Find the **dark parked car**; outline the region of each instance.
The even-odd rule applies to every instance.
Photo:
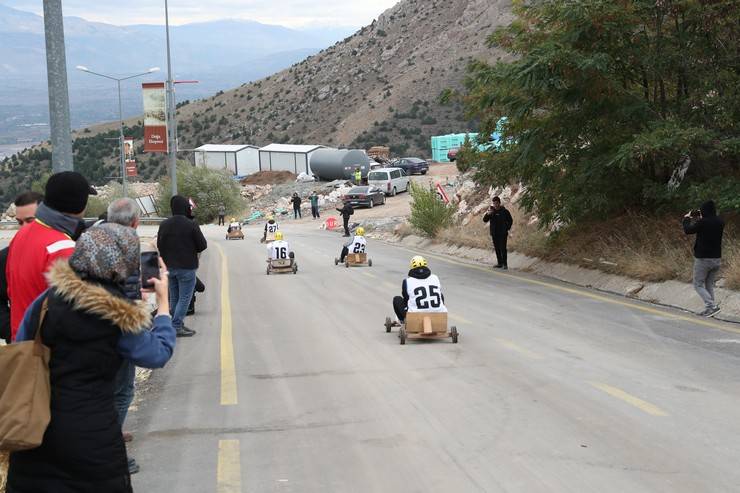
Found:
[[[371,186],[361,186],[357,187],[353,187],[343,198],[343,203],[349,203],[354,207],[367,207],[371,208],[377,205],[381,205],[385,204],[385,193],[379,188]]]
[[[412,158],[402,158],[395,162],[393,166],[403,169],[408,175],[417,174],[426,174],[429,168],[429,165],[427,161],[423,159],[411,157]]]

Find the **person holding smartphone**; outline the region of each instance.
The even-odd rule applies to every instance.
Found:
[[[491,237],[497,259],[497,264],[494,268],[499,268],[504,270],[508,270],[508,256],[507,249],[508,235],[513,223],[513,219],[510,213],[502,204],[500,198],[497,196],[492,199],[492,204],[486,213],[483,217],[483,223],[489,223]]]
[[[717,214],[715,203],[711,200],[704,203],[699,210],[690,211],[683,217],[682,226],[686,235],[696,235],[694,250],[693,285],[705,305],[705,309],[698,315],[710,317],[718,313],[720,308],[715,299],[714,287],[721,265],[723,232],[724,228],[724,221]]]

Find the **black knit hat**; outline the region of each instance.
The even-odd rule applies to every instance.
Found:
[[[51,176],[46,184],[44,202],[47,206],[62,213],[73,214],[78,214],[84,211],[87,205],[89,195],[97,195],[97,193],[89,184],[85,177],[79,173],[75,172],[61,172]]]

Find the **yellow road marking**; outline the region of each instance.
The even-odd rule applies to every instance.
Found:
[[[449,312],[448,316],[451,320],[456,321],[458,323],[470,325],[473,323],[459,315],[450,313]]]
[[[221,405],[234,405],[238,404],[236,375],[231,312],[229,278],[228,263],[226,255],[220,245],[213,243],[221,255],[221,276],[222,280],[221,293],[221,323],[220,346],[221,374]]]
[[[734,333],[740,334],[740,328],[735,328],[716,322],[710,321],[684,315],[676,314],[653,308],[615,299],[602,295],[564,286],[549,282],[537,280],[501,272],[496,272],[484,267],[471,264],[450,259],[434,254],[425,253],[426,256],[448,263],[462,266],[495,275],[505,277],[526,283],[537,285],[564,292],[616,305],[621,306],[675,320],[687,321],[695,324]],[[403,247],[396,247],[400,249],[413,253],[416,251]]]
[[[603,383],[591,382],[591,385],[600,390],[637,408],[650,415],[662,417],[668,416],[667,413],[658,407],[626,392],[620,389]]]
[[[363,271],[362,274],[368,277],[375,279],[377,279],[377,276],[366,271]]]
[[[217,493],[242,493],[241,481],[240,440],[219,440],[219,446],[217,472]]]
[[[522,347],[512,341],[498,338],[496,339],[498,343],[507,348],[531,359],[540,360],[544,359],[540,355],[528,349]]]

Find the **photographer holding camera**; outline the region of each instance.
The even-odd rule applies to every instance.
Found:
[[[700,211],[692,210],[683,217],[683,229],[686,235],[696,234],[696,239],[694,247],[694,258],[693,281],[694,287],[705,304],[705,309],[699,315],[709,317],[719,312],[720,308],[716,303],[714,295],[714,286],[721,264],[722,239],[724,228],[724,221],[717,216],[715,202],[708,201],[701,205]]]
[[[497,264],[494,268],[508,269],[508,260],[507,247],[508,235],[513,223],[513,219],[510,213],[506,208],[502,206],[500,198],[497,196],[492,199],[492,204],[486,213],[483,217],[483,222],[489,224],[493,244],[497,259]]]

